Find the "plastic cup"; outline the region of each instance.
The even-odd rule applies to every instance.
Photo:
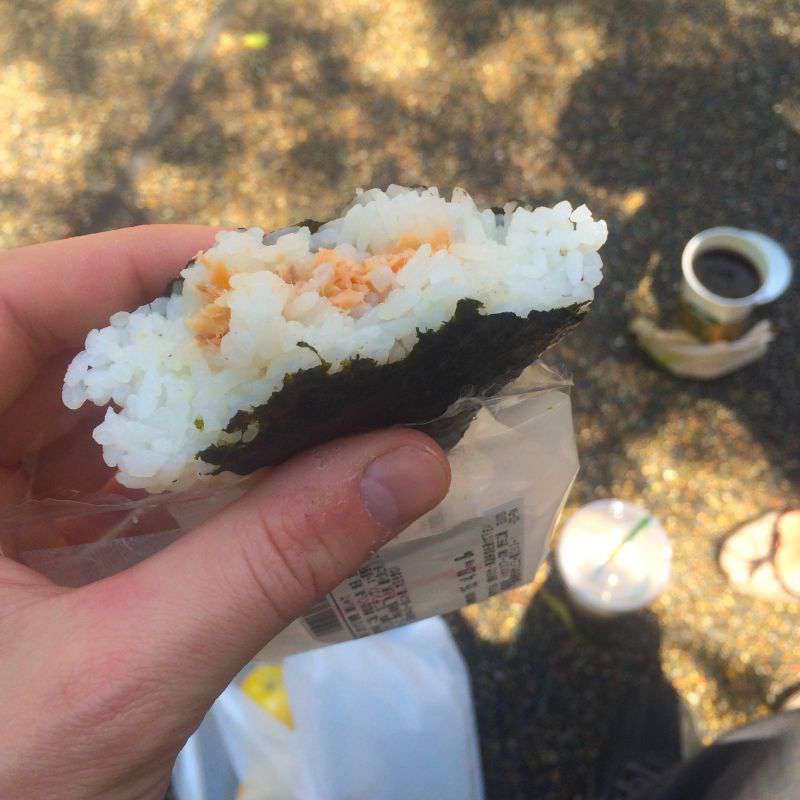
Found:
[[[654,601],[665,589],[670,577],[672,549],[666,533],[655,517],[621,548],[610,562],[606,563],[616,548],[639,522],[649,516],[645,508],[616,499],[595,501],[579,509],[569,520],[562,531],[556,550],[556,564],[574,607],[592,616],[606,618],[642,609]]]

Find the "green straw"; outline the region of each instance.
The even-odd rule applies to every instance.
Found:
[[[638,521],[634,526],[627,534],[621,542],[617,544],[605,562],[595,569],[595,574],[599,573],[609,565],[619,554],[623,547],[627,544],[642,530],[651,522],[652,517],[648,515]]]

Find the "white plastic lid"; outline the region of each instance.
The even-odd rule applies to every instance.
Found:
[[[634,611],[647,606],[662,593],[668,582],[671,570],[672,549],[666,533],[658,520],[654,517],[621,549],[610,563],[605,563],[616,547],[640,521],[650,516],[644,508],[619,500],[598,500],[583,507],[571,517],[562,531],[556,551],[557,567],[573,600],[589,612],[603,616]]]

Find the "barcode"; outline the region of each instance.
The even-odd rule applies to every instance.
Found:
[[[314,636],[321,637],[337,632],[341,632],[343,627],[334,609],[326,596],[318,603],[311,608],[304,618],[305,622]]]
[[[342,623],[347,627],[354,638],[358,638],[413,622],[416,618],[409,596],[405,578],[400,567],[387,564],[382,555],[378,552],[359,570],[335,589],[329,597],[336,608],[341,614]]]

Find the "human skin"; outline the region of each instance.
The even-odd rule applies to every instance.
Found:
[[[336,441],[302,454],[272,470],[240,500],[153,557],[117,575],[77,589],[60,587],[9,557],[0,556],[0,798],[142,800],[164,797],[175,757],[220,692],[271,638],[363,563],[369,554],[443,499],[451,480],[446,458],[433,441],[416,431],[393,429]],[[181,264],[212,242],[214,229],[196,226],[144,226],[0,252],[0,510],[31,496],[45,496],[52,487],[95,490],[112,479],[89,432],[102,412],[92,407],[69,413],[60,402],[64,368],[91,328],[104,325],[112,312],[134,308],[158,295]],[[1,531],[4,554],[23,548],[13,529]],[[72,537],[91,539],[91,530],[69,532]]]

